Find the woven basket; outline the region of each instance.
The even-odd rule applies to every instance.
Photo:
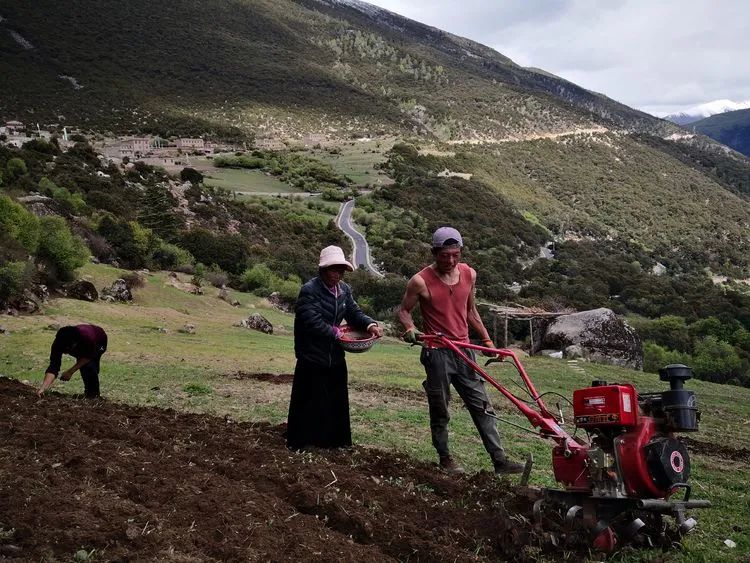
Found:
[[[347,326],[340,327],[344,333],[339,340],[341,347],[346,351],[352,353],[361,353],[370,350],[378,338],[365,331],[355,329]]]

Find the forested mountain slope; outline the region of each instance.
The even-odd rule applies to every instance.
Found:
[[[376,131],[418,132],[444,139],[497,139],[583,128],[616,127],[665,133],[678,130],[673,126],[544,72],[521,68],[499,53],[481,45],[376,8],[330,0],[246,0],[155,3],[142,0],[123,2],[108,0],[94,4],[80,0],[63,3],[43,0],[32,3],[5,4],[0,13],[0,72],[7,78],[0,107],[0,117],[126,130],[213,132],[226,135],[267,131],[283,135],[330,129],[341,135]]]

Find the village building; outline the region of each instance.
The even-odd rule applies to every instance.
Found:
[[[193,151],[203,151],[205,147],[205,141],[201,138],[178,138],[176,142],[176,147],[184,152]]]
[[[254,147],[261,150],[282,150],[286,148],[285,144],[281,140],[268,137],[261,137],[255,139],[254,143]]]
[[[306,135],[302,137],[302,142],[305,147],[312,147],[319,144],[326,143],[327,139],[326,135],[321,133],[311,133]]]
[[[161,167],[167,169],[174,169],[186,166],[189,162],[184,157],[174,156],[155,156],[155,155],[139,159],[139,161],[151,166]]]
[[[24,134],[20,135],[11,134],[7,136],[6,144],[17,147],[17,148],[21,148],[24,143],[28,142],[32,139]]]
[[[146,155],[150,149],[151,139],[147,137],[134,137],[121,141],[119,148],[119,154],[120,158],[127,157],[131,159],[136,159]]]
[[[7,135],[19,134],[25,132],[25,126],[22,122],[14,120],[6,121],[5,127]]]

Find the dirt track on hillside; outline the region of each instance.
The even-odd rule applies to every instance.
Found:
[[[396,454],[358,447],[349,450],[293,453],[284,448],[283,427],[235,422],[229,419],[95,401],[54,394],[38,400],[33,389],[13,380],[0,377],[0,555],[16,556],[18,560],[70,560],[78,549],[94,550],[96,560],[248,561],[394,561],[536,561],[543,554],[550,560],[582,560],[588,552],[588,541],[549,527],[543,532],[532,525],[530,496],[487,473],[455,478],[438,471],[435,465],[418,462]]]

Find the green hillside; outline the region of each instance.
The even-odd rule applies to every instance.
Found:
[[[747,156],[750,156],[750,109],[745,109],[714,115],[690,124],[689,128],[714,139],[722,143]]]

